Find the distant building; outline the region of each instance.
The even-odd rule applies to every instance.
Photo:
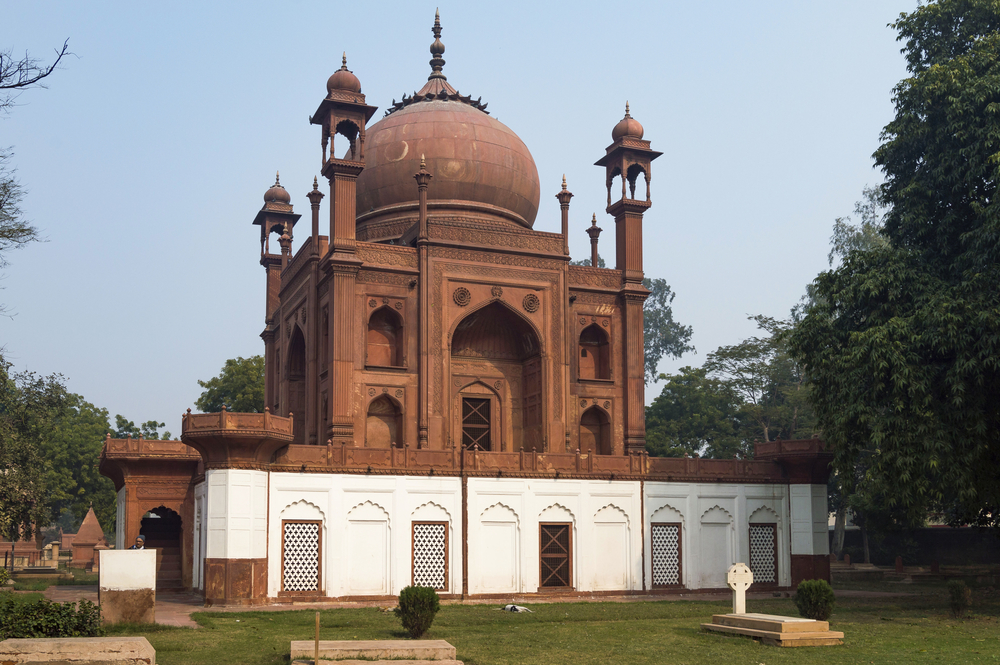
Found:
[[[319,185],[308,192],[311,225],[293,252],[297,222],[290,195],[276,178],[253,222],[261,231],[261,264],[267,273],[265,321],[266,413],[187,414],[181,441],[108,440],[100,468],[119,487],[119,548],[141,531],[141,516],[153,508],[175,514],[183,584],[204,591],[207,603],[253,604],[282,599],[383,597],[415,582],[455,597],[559,592],[574,595],[725,587],[725,569],[735,561],[748,561],[761,584],[786,587],[804,577],[829,577],[826,493],[827,455],[820,440],[766,444],[755,461],[648,458],[645,454],[642,217],[650,207],[651,162],[659,156],[627,109],[597,165],[606,170],[608,208],[615,225],[616,268],[569,266],[570,194],[565,183],[557,193],[562,233],[533,230],[541,194],[532,154],[516,134],[487,113],[485,103],[459,93],[445,78],[440,23],[435,20],[430,76],[421,90],[394,103],[378,122],[345,58],[310,121],[321,129],[321,173],[329,182],[329,235],[321,235]],[[600,228],[584,225],[593,242],[594,261]]]

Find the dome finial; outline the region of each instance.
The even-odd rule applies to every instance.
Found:
[[[342,61],[342,65],[341,69],[343,70],[347,70],[347,64],[346,51],[343,52]]]
[[[275,186],[279,186],[280,184],[280,172],[276,170],[276,179]]]
[[[625,112],[625,117],[631,117],[630,114],[629,103],[630,102],[626,101]]]
[[[562,190],[566,190],[567,188],[566,176],[563,173],[562,180]]]
[[[445,51],[445,45],[440,41],[441,31],[439,12],[436,8],[434,25],[432,31],[435,39],[430,48],[432,56],[430,63],[432,70],[428,80],[432,80],[436,78],[446,80],[446,76],[442,72],[445,61],[442,56]]]

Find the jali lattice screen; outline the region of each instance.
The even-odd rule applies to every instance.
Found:
[[[413,585],[430,587],[438,590],[446,590],[448,573],[447,542],[447,523],[413,523]]]
[[[299,522],[285,521],[283,525],[283,561],[282,590],[287,591],[319,591],[320,522]]]
[[[673,586],[682,584],[681,569],[681,525],[676,523],[651,524],[652,564],[653,586]]]
[[[751,524],[749,528],[750,556],[750,568],[753,574],[755,583],[777,583],[776,540],[776,524]]]

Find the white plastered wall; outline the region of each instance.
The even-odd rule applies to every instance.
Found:
[[[282,519],[322,519],[321,590],[330,597],[395,595],[412,581],[412,521],[439,521],[448,523],[448,589],[443,593],[461,593],[462,573],[461,483],[459,479],[447,477],[271,473],[270,522],[268,526],[268,596],[275,597],[281,591]]]
[[[203,575],[204,571],[204,561],[206,557],[207,529],[207,504],[206,497],[207,483],[203,481],[196,484],[194,490],[194,510],[193,541],[192,545],[193,555],[192,586],[197,589],[203,589],[204,585]]]
[[[206,471],[207,534],[205,552],[205,558],[241,559],[246,558],[262,558],[267,556],[267,515],[268,473],[264,471],[225,469]]]
[[[791,513],[791,555],[829,555],[827,486],[816,484],[794,484],[789,486]]]
[[[632,481],[470,478],[468,482],[469,554],[469,593],[531,593],[539,590],[539,524],[543,522],[568,522],[573,523],[571,573],[573,587],[578,591],[642,589],[640,483]]]
[[[749,563],[749,525],[751,521],[777,523],[779,585],[790,585],[790,569],[788,497],[787,486],[766,484],[701,484],[645,482],[645,507],[644,524],[647,531],[652,522],[681,522],[681,578],[683,586],[689,588],[725,588],[725,570],[732,564],[740,561]],[[645,544],[645,580],[651,586],[652,574],[652,557],[651,544],[648,537]]]

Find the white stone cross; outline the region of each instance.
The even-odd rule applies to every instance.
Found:
[[[734,591],[733,602],[733,614],[746,614],[746,592],[753,582],[753,572],[743,563],[736,563],[727,570],[727,584]]]

